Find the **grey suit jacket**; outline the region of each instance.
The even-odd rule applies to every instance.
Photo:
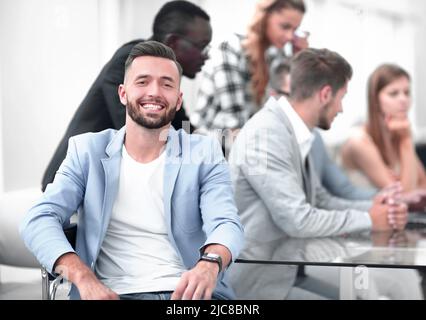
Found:
[[[318,130],[314,130],[315,138],[310,152],[316,172],[323,186],[333,195],[350,200],[368,200],[373,198],[377,192],[377,190],[370,188],[364,188],[358,187],[351,183],[350,179],[345,173],[343,169],[341,168],[328,156],[326,147]]]
[[[293,129],[284,111],[275,99],[271,98],[262,109],[249,120],[240,132],[233,146],[229,159],[236,201],[242,222],[245,227],[246,245],[245,251],[252,245],[275,240],[286,235],[292,237],[313,237],[337,235],[371,229],[371,221],[367,211],[372,202],[367,201],[349,201],[331,196],[321,185],[316,175],[311,161],[309,161],[309,177],[305,171],[299,149]],[[284,298],[293,284],[296,276],[296,268],[280,266],[285,274],[280,281],[273,282],[268,290],[262,289],[262,293],[267,291],[270,296],[257,298]],[[249,275],[244,272],[244,267],[236,265],[232,268],[233,284],[238,297],[245,298],[243,289],[239,291],[239,283]]]

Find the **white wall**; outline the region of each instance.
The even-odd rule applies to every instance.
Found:
[[[426,93],[425,89],[426,79],[426,63],[425,59],[426,55],[426,43],[425,39],[426,31],[426,22],[424,18],[423,18],[418,29],[416,30],[415,39],[415,48],[414,46],[415,58],[416,82],[414,83],[417,94],[416,98],[417,100],[417,104],[415,122],[417,126],[417,139],[423,143],[426,143]],[[421,4],[419,4],[419,11],[425,18],[426,14],[426,1],[421,1]]]
[[[2,116],[3,112],[2,101],[3,94],[2,96],[2,77],[0,75],[0,189],[0,194],[4,191],[4,187],[3,182],[4,182],[3,177],[4,176],[3,171],[3,135]],[[2,74],[1,63],[0,66],[0,74],[1,75]],[[2,59],[1,50],[0,52],[0,62]]]
[[[253,15],[257,0],[232,1],[224,0],[205,0],[201,3],[211,18],[211,23],[213,31],[213,35],[212,46],[226,39],[232,33],[238,33],[245,34],[246,32],[247,26]]]
[[[0,7],[0,27],[3,31],[0,40],[2,56],[1,64],[2,102],[3,120],[2,118],[3,146],[4,189],[9,190],[39,185],[42,173],[74,110],[84,95],[100,66],[99,55],[98,0],[40,0],[36,1],[20,0],[2,0]]]

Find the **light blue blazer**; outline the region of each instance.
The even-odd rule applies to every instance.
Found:
[[[70,138],[67,156],[58,171],[52,184],[49,184],[41,199],[31,208],[20,227],[20,232],[27,246],[41,263],[51,272],[55,262],[62,254],[74,251],[66,239],[62,228],[74,213],[78,211],[78,226],[76,251],[80,258],[93,270],[108,227],[115,198],[117,194],[120,170],[121,153],[125,135],[125,127],[118,131],[110,129],[97,133],[87,133]],[[235,206],[228,166],[217,141],[200,135],[188,135],[182,130],[176,131],[172,127],[165,132],[166,148],[166,160],[164,172],[164,209],[170,241],[179,254],[184,265],[190,270],[196,264],[200,256],[200,249],[208,244],[217,243],[226,246],[232,254],[232,260],[236,259],[243,245],[243,229]],[[226,275],[221,275],[218,281],[215,294],[220,297],[231,299],[235,296],[227,282]],[[79,298],[78,290],[73,286],[70,298],[75,299]]]

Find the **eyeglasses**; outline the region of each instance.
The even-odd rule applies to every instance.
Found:
[[[206,46],[198,44],[194,42],[189,39],[182,36],[178,36],[181,37],[179,38],[190,44],[198,50],[199,50],[202,55],[208,55],[209,51],[210,51],[211,47],[210,45],[206,45]]]
[[[277,94],[282,96],[289,97],[290,94],[288,94],[290,93],[279,89],[277,90],[275,90]]]

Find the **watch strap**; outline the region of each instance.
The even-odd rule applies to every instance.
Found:
[[[210,253],[204,253],[200,258],[200,260],[212,262],[217,263],[219,267],[219,273],[221,272],[223,268],[222,265],[222,260],[220,256],[221,255]]]

